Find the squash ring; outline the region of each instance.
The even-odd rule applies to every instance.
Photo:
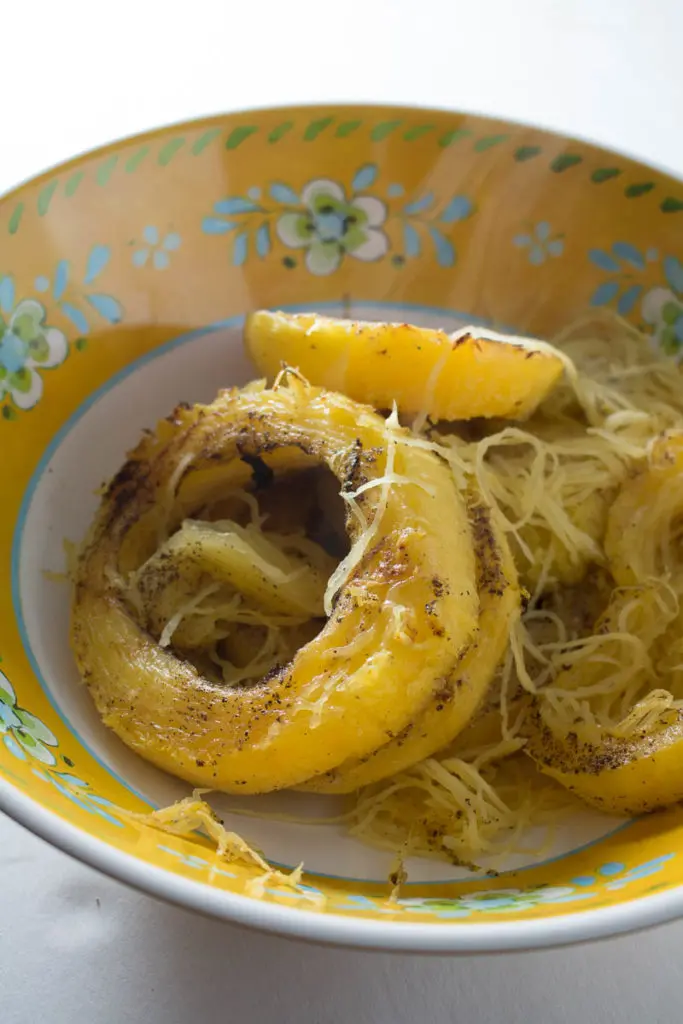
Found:
[[[235,792],[261,792],[296,785],[351,758],[365,755],[405,728],[449,676],[476,631],[478,608],[474,559],[465,504],[446,465],[435,454],[409,444],[410,434],[350,399],[289,379],[285,385],[267,391],[262,384],[222,392],[212,405],[181,409],[141,443],[108,487],[79,563],[72,615],[72,642],[78,665],[103,720],[131,747],[154,764],[194,784]],[[241,486],[250,471],[244,461],[267,460],[275,467],[325,462],[346,490],[358,490],[357,508],[374,529],[373,541],[343,582],[321,634],[298,651],[291,663],[251,688],[230,688],[213,684],[142,631],[125,599],[126,578],[154,552],[161,538],[220,486]],[[392,445],[398,483],[382,483]],[[360,518],[348,516],[347,527],[352,544],[361,536]],[[449,544],[443,544],[442,527],[449,524]]]

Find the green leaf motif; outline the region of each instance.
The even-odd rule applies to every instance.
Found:
[[[381,122],[372,129],[370,133],[371,140],[375,142],[379,142],[385,139],[400,126],[401,122],[400,120],[395,120],[393,121]]]
[[[39,748],[39,741],[28,733],[23,733],[19,732],[18,737],[15,733],[15,737],[26,750],[35,755]]]
[[[180,149],[184,146],[185,142],[184,137],[179,137],[171,140],[162,147],[158,155],[158,162],[160,166],[167,166]]]
[[[96,175],[96,181],[98,185],[102,187],[106,185],[109,181],[118,161],[118,155],[114,154],[102,163],[98,169]]]
[[[612,167],[613,168],[599,168],[594,171],[591,176],[591,181],[597,184],[599,184],[614,178],[618,176],[622,173],[621,169]]]
[[[13,733],[13,738],[33,757],[44,764],[50,765],[54,765],[56,762],[54,755],[42,742],[29,733],[22,730]]]
[[[16,695],[9,681],[4,673],[0,672],[0,702],[1,702],[10,707],[14,707],[16,704]],[[6,406],[3,410],[3,414],[5,408],[10,408]]]
[[[78,171],[68,179],[65,185],[64,192],[66,197],[71,198],[75,193],[79,187],[84,177],[84,171]]]
[[[472,135],[472,131],[470,129],[460,128],[445,132],[438,140],[438,145],[444,148]]]
[[[660,205],[660,209],[665,213],[678,212],[683,210],[683,200],[672,197],[666,197]]]
[[[310,123],[304,132],[304,141],[312,141],[316,139],[320,133],[324,131],[335,119],[331,116],[330,116],[316,120]]]
[[[126,173],[131,173],[135,172],[151,150],[149,146],[144,146],[130,157],[126,163],[124,168]]]
[[[509,137],[505,134],[500,134],[498,135],[486,136],[477,140],[474,145],[474,150],[477,152],[483,152],[499,144]]]
[[[577,154],[565,153],[558,156],[553,160],[550,166],[551,170],[556,173],[561,173],[574,166],[582,162],[583,158]]]
[[[268,142],[272,144],[276,143],[282,139],[294,126],[294,122],[289,121],[279,124],[272,130],[268,136]]]
[[[219,136],[220,132],[221,131],[217,128],[204,132],[193,144],[191,148],[192,155],[197,156],[201,154],[207,146]]]
[[[75,340],[75,348],[79,351],[84,351],[87,347],[87,343],[88,345],[87,339],[83,337],[80,337]]]
[[[646,182],[642,183],[636,183],[629,186],[625,189],[625,195],[629,198],[635,198],[650,192],[655,186],[653,182]]]
[[[39,216],[44,216],[48,211],[51,200],[58,185],[58,180],[55,179],[44,187],[38,195],[37,204],[37,208]]]
[[[15,712],[25,730],[29,733],[34,741],[36,740],[51,746],[56,746],[58,743],[57,739],[52,732],[41,720],[31,713],[21,708],[16,708]]]
[[[24,208],[24,202],[19,202],[11,214],[8,224],[8,229],[10,234],[15,234],[19,227]]]
[[[344,122],[337,127],[335,134],[336,137],[341,138],[345,138],[360,127],[362,122],[359,120]]]
[[[236,127],[229,135],[226,141],[225,146],[226,149],[231,150],[236,148],[242,144],[248,137],[258,131],[258,126],[245,126]]]
[[[2,414],[3,418],[9,421],[17,419],[17,414],[15,410],[9,405],[2,406]]]
[[[517,149],[514,154],[514,159],[518,162],[524,162],[537,156],[542,152],[541,146],[537,146],[525,145],[527,146],[522,146]]]
[[[426,125],[416,126],[407,130],[403,136],[404,140],[409,142],[418,139],[431,132],[434,131],[434,125]]]

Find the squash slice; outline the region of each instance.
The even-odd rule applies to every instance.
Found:
[[[530,339],[508,337],[478,328],[467,328],[450,336],[442,331],[401,324],[345,321],[316,315],[261,311],[248,315],[245,325],[245,348],[260,372],[272,380],[284,364],[298,368],[312,383],[341,392],[377,408],[390,409],[395,401],[402,414],[428,415],[434,420],[464,420],[476,417],[526,419],[561,379],[565,358],[548,344]]]

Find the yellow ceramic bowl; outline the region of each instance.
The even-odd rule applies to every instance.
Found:
[[[244,313],[258,306],[338,312],[346,302],[356,315],[452,327],[472,322],[549,335],[588,306],[610,306],[646,329],[654,344],[675,352],[683,346],[683,185],[647,167],[586,144],[505,122],[430,110],[332,107],[260,111],[177,125],[111,145],[44,174],[0,200],[0,659],[0,800],[5,811],[59,847],[150,893],[232,920],[299,936],[354,945],[440,951],[529,947],[612,933],[673,917],[683,909],[683,810],[626,822],[587,813],[560,834],[554,849],[541,863],[516,859],[500,877],[475,877],[432,862],[416,865],[397,905],[387,903],[387,858],[352,841],[339,829],[241,817],[229,820],[278,864],[306,863],[308,871],[297,893],[269,885],[260,900],[247,895],[250,869],[219,863],[201,835],[178,839],[134,823],[121,812],[169,803],[188,790],[130,753],[102,726],[75,672],[67,641],[68,587],[51,574],[65,571],[63,540],[81,538],[96,506],[95,488],[113,473],[142,430],[181,401],[209,400],[219,387],[246,381],[252,373],[241,350],[240,330]],[[295,798],[284,795],[248,805],[281,810]]]

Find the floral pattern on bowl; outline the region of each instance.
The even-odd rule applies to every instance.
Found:
[[[15,758],[31,764],[33,775],[48,783],[68,800],[92,814],[99,815],[117,827],[122,827],[123,823],[117,813],[116,805],[109,800],[94,793],[89,783],[67,771],[57,769],[59,740],[41,720],[18,704],[16,694],[6,675],[0,669],[0,734],[6,748]],[[70,768],[74,765],[69,758],[62,756],[61,760]]]
[[[364,261],[379,260],[387,253],[389,246],[388,238],[382,229],[387,213],[385,206],[377,197],[353,194],[348,200],[341,185],[333,181],[321,179],[305,185],[300,197],[301,209],[289,211],[280,215],[276,223],[277,236],[290,249],[306,249],[305,260],[307,269],[313,274],[325,275],[336,271],[345,255]]]
[[[61,330],[46,323],[47,313],[45,307],[35,299],[24,299],[15,303],[14,289],[11,278],[7,277],[0,282],[0,402],[7,396],[12,403],[4,406],[10,410],[14,406],[22,410],[32,409],[41,398],[43,391],[42,371],[52,369],[63,363],[68,354],[68,343],[65,335]]]
[[[664,259],[663,266],[667,287],[651,288],[645,295],[642,302],[642,312],[645,322],[651,326],[654,340],[664,351],[671,355],[678,355],[683,349],[683,264],[675,257],[671,256]]]
[[[356,170],[347,189],[343,183],[327,178],[315,179],[306,183],[299,194],[282,181],[271,181],[267,187],[250,186],[244,195],[226,197],[215,202],[212,215],[203,218],[202,229],[208,235],[233,234],[232,263],[242,267],[248,260],[252,249],[261,261],[269,256],[273,247],[273,233],[285,248],[303,253],[303,263],[308,273],[325,278],[339,270],[346,255],[362,262],[379,262],[392,252],[392,263],[398,266],[421,255],[425,240],[430,242],[439,266],[453,266],[456,260],[456,250],[445,226],[467,220],[474,211],[474,204],[467,196],[457,195],[441,201],[429,190],[406,200],[406,189],[398,183],[390,183],[384,192],[390,203],[367,191],[378,182],[379,170],[375,164],[366,164]],[[296,256],[287,254],[282,257],[282,264],[290,270],[298,265]],[[388,220],[393,226],[392,234],[387,233]]]
[[[640,326],[652,335],[654,344],[668,355],[677,356],[683,349],[683,265],[677,256],[668,254],[661,258],[658,250],[652,247],[643,252],[631,243],[620,241],[613,243],[610,251],[594,249],[588,253],[590,261],[610,276],[596,288],[591,300],[594,306],[614,306],[621,316],[631,316],[639,309],[642,320]],[[650,288],[640,279],[651,269],[651,265],[657,265],[659,283]]]
[[[42,721],[18,704],[15,691],[4,673],[0,670],[0,730],[4,744],[13,755],[23,760],[30,757],[46,765],[53,766],[57,763],[53,748],[58,747],[58,741],[52,732]]]
[[[548,258],[556,258],[562,255],[564,251],[564,240],[562,235],[553,235],[551,225],[546,221],[541,221],[527,232],[517,235],[513,239],[515,246],[527,250],[529,263],[536,266],[543,264]]]
[[[562,904],[593,899],[601,895],[601,891],[614,891],[623,888],[631,883],[658,873],[675,855],[667,854],[627,870],[623,863],[608,863],[600,866],[595,875],[581,876],[571,879],[571,884],[563,886],[548,885],[529,888],[494,888],[470,892],[453,899],[441,898],[403,898],[398,901],[410,912],[421,912],[427,909],[444,918],[465,918],[472,914],[513,913],[535,908],[545,904]]]

